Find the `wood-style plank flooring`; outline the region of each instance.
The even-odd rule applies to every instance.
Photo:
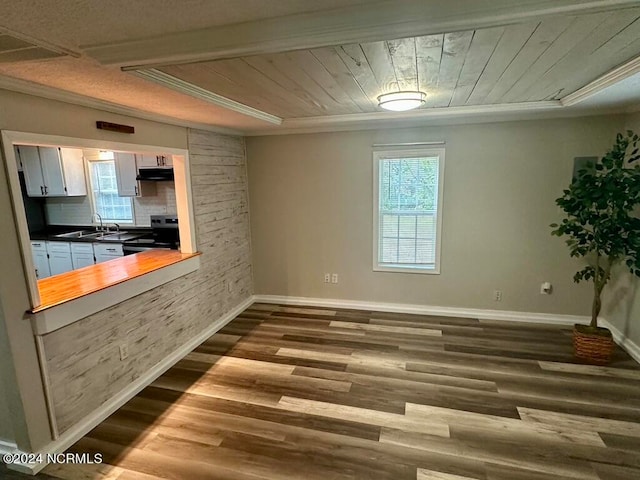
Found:
[[[640,367],[619,348],[609,368],[577,364],[571,355],[571,328],[531,324],[360,311],[255,304],[172,368],[69,450],[78,453],[102,453],[105,465],[50,465],[41,478],[121,480],[377,479],[386,480],[612,480],[640,478]]]

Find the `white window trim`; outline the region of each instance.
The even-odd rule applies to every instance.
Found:
[[[107,161],[114,161],[116,160],[108,159],[85,158],[85,173],[90,192],[88,193],[89,201],[92,213],[92,224],[99,225],[96,219],[97,208],[94,196],[94,188],[91,169],[91,163]],[[131,228],[136,225],[135,219],[136,221],[135,203],[132,197],[122,197],[129,199],[131,205],[132,219],[128,221],[123,220],[115,221],[111,219],[102,219],[106,223],[116,223],[128,226]]]
[[[441,256],[442,222],[444,183],[445,157],[445,147],[439,148],[421,148],[377,150],[373,152],[373,236],[373,271],[386,272],[440,275]],[[435,263],[434,268],[419,267],[412,265],[388,267],[379,264],[379,194],[380,188],[379,181],[379,172],[380,160],[388,158],[396,158],[404,156],[438,156],[439,160],[438,181],[438,206],[436,218],[436,240]]]

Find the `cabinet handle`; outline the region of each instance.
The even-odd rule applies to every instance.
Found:
[[[139,194],[138,190],[138,186],[136,185],[134,186],[135,196],[138,196]]]
[[[105,250],[114,252],[117,250],[114,248],[108,248]]]
[[[46,193],[44,191],[44,187],[42,186],[40,186],[42,196],[43,195]]]
[[[48,187],[46,186],[44,186],[44,192],[46,196],[48,193]]]

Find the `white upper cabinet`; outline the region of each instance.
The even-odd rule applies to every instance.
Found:
[[[138,154],[136,157],[136,162],[139,169],[149,168],[153,168],[172,167],[172,157],[167,155]]]
[[[87,183],[85,173],[85,169],[83,153],[82,149],[72,148],[59,148],[63,169],[67,196],[82,196],[87,195]]]
[[[136,155],[129,153],[115,153],[114,156],[116,171],[116,178],[118,193],[119,196],[137,197],[142,196],[156,195],[156,185],[149,182],[141,182],[136,180],[137,172]]]
[[[28,196],[33,197],[39,196],[41,197],[45,196],[44,185],[44,179],[37,146],[20,146],[16,148],[19,154],[20,160],[22,164],[25,179],[27,194]]]
[[[83,196],[87,194],[84,168],[83,163],[82,150],[66,148],[30,146],[17,146],[16,150],[24,173],[28,196],[34,197],[77,196]]]
[[[116,171],[116,178],[118,193],[119,196],[138,196],[138,182],[136,179],[137,172],[135,158],[133,154],[125,153],[115,153],[114,156]]]
[[[66,187],[64,179],[62,162],[61,161],[59,149],[52,147],[38,147],[44,182],[44,191],[47,196],[66,196]]]

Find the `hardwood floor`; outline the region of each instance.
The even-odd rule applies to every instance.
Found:
[[[640,478],[640,366],[619,348],[610,367],[579,365],[571,356],[571,328],[530,324],[373,312],[254,304],[72,447],[70,452],[103,454],[104,465],[49,465],[41,478],[121,480],[370,479],[411,480],[612,480]]]

